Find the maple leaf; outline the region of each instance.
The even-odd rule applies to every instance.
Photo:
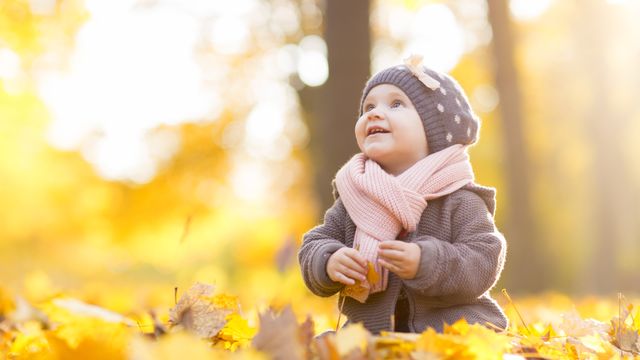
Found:
[[[606,324],[593,319],[582,319],[575,308],[571,311],[560,315],[564,321],[557,327],[561,330],[564,331],[567,336],[579,337],[597,334],[601,336],[606,336],[608,327]]]
[[[234,351],[240,347],[245,347],[250,344],[251,340],[256,333],[256,329],[248,325],[247,320],[243,318],[238,314],[232,314],[227,317],[228,321],[215,338],[214,341],[218,340],[222,343],[224,348],[229,350]]]
[[[49,352],[50,348],[49,344],[44,336],[44,332],[40,323],[36,321],[31,320],[22,324],[20,332],[16,334],[8,350],[8,358],[20,357],[28,358],[32,357],[37,358],[36,354]]]
[[[420,335],[416,341],[416,351],[424,358],[434,358],[429,354],[437,354],[444,358],[467,359],[503,359],[504,354],[512,348],[511,339],[504,334],[497,333],[483,325],[477,323],[469,324],[463,317],[451,325],[444,323],[443,333],[439,334],[432,328],[428,328]]]
[[[203,338],[210,338],[216,335],[225,325],[227,321],[227,316],[236,311],[238,306],[234,307],[234,302],[230,300],[229,296],[224,295],[217,297],[213,297],[214,287],[211,285],[200,283],[196,283],[184,294],[181,297],[177,304],[169,311],[170,323],[174,326],[180,325],[187,330]]]
[[[301,339],[301,331],[302,331],[290,306],[286,306],[279,314],[275,314],[272,309],[259,315],[259,331],[252,341],[253,347],[270,355],[273,359],[282,360],[295,360],[302,359],[305,352]]]
[[[368,270],[366,278],[369,283],[370,284],[374,284],[378,282],[380,278],[380,276],[376,270],[372,262],[368,261]]]
[[[355,299],[361,303],[364,303],[368,297],[370,288],[367,282],[361,282],[357,281],[356,284],[347,286],[342,290],[343,296],[351,297]]]
[[[336,334],[336,346],[339,356],[345,356],[354,351],[357,353],[364,355],[366,352],[368,344],[371,340],[371,335],[364,327],[361,323],[353,323],[341,329]]]
[[[353,298],[362,303],[364,303],[370,294],[371,284],[374,284],[379,281],[380,277],[374,266],[369,260],[367,273],[365,281],[356,280],[355,284],[346,286],[342,291],[344,296],[348,296]]]
[[[319,335],[313,339],[313,345],[317,351],[318,357],[322,360],[336,360],[340,358],[340,356],[338,353],[335,342],[335,331],[328,331]]]
[[[394,359],[399,358],[406,358],[407,354],[411,354],[411,359],[435,359],[437,355],[429,353],[415,351],[416,343],[415,343],[419,336],[419,334],[412,333],[394,332],[381,331],[380,336],[373,336],[373,347],[378,355],[385,359],[390,358]]]
[[[107,358],[123,352],[123,345],[127,340],[130,330],[135,327],[135,323],[130,319],[113,311],[72,298],[65,297],[51,300],[40,305],[41,310],[45,313],[49,321],[50,330],[44,334],[52,350],[62,358],[77,357],[82,359],[83,355],[93,351],[100,352],[102,358]],[[102,339],[109,339],[108,343]]]
[[[612,340],[611,339],[612,344],[622,350],[634,353],[635,354],[640,354],[640,334],[635,330],[628,325],[623,321],[617,321],[617,317],[611,320],[611,328],[609,334]]]
[[[305,358],[310,360],[311,356],[311,344],[313,340],[315,334],[314,327],[314,323],[310,315],[308,315],[304,323],[299,326],[299,334],[298,332],[300,342],[305,350]]]

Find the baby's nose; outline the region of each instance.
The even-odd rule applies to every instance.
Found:
[[[381,111],[376,108],[377,109],[373,109],[367,113],[367,119],[381,119],[382,117]]]

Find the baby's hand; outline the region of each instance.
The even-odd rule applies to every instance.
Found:
[[[351,285],[355,284],[355,280],[363,281],[366,279],[367,269],[367,260],[363,258],[357,250],[347,247],[343,247],[331,255],[327,263],[327,272],[330,279],[337,282],[347,285]]]
[[[409,243],[402,241],[392,240],[390,241],[383,241],[380,243],[378,253],[380,265],[399,276],[401,278],[406,280],[413,279],[416,275],[419,267],[419,263],[421,255],[421,249],[416,243]]]

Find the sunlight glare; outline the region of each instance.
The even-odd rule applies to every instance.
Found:
[[[454,15],[447,6],[439,4],[423,6],[416,15],[413,21],[411,35],[407,44],[403,51],[403,57],[415,53],[423,55],[425,65],[439,71],[446,72],[450,71],[458,62],[464,51],[464,34]]]
[[[509,5],[511,13],[516,20],[525,21],[529,21],[534,19],[541,15],[548,9],[551,4],[552,0],[538,0],[534,1],[530,0],[510,0]]]
[[[30,11],[37,15],[51,15],[55,13],[56,5],[57,0],[29,0]]]
[[[327,49],[326,44],[321,37],[315,35],[311,35],[301,39],[299,46],[301,50],[298,66],[298,70],[300,78],[306,85],[313,87],[322,85],[327,80],[329,73],[327,58]]]
[[[286,120],[294,117],[289,115],[293,110],[291,89],[287,86],[276,82],[264,83],[262,87],[264,91],[258,103],[253,109],[249,115],[245,124],[245,132],[244,147],[247,153],[254,158],[258,159],[273,160],[283,160],[290,154],[292,147],[291,141],[284,132],[287,121],[295,121],[293,120]],[[264,94],[269,94],[269,96],[264,96]]]
[[[476,87],[473,91],[472,95],[472,99],[476,109],[480,112],[488,113],[494,110],[497,106],[499,102],[499,95],[496,89],[492,86],[488,84],[481,84]]]
[[[216,50],[224,54],[241,54],[247,50],[249,42],[249,25],[247,22],[246,18],[234,16],[222,16],[214,21],[211,33],[211,41]]]
[[[140,184],[148,182],[155,175],[156,169],[155,163],[151,157],[148,149],[144,140],[144,134],[137,132],[121,131],[123,132],[112,133],[95,142],[89,143],[83,150],[83,154],[85,158],[96,166],[99,173],[103,178],[111,180],[117,180],[126,179]]]
[[[157,167],[154,159],[148,155],[145,133],[163,124],[174,125],[203,118],[215,113],[220,95],[214,90],[202,86],[202,70],[194,58],[194,49],[198,40],[197,25],[189,15],[161,7],[143,10],[123,9],[122,2],[107,2],[91,1],[88,8],[99,12],[88,20],[78,34],[69,72],[57,74],[47,73],[38,80],[38,90],[53,116],[47,136],[54,146],[67,150],[77,149],[92,135],[104,136],[88,158],[102,175],[110,179],[131,180],[137,182],[149,180]],[[123,136],[125,133],[138,134],[134,137]]]
[[[233,162],[234,166],[231,174],[230,179],[235,195],[239,198],[246,201],[258,201],[264,198],[269,190],[269,186],[271,181],[269,175],[271,172],[267,165],[259,161],[246,159],[248,160],[237,161]]]
[[[19,55],[13,51],[7,48],[0,48],[0,78],[5,79],[12,79],[18,76],[21,70],[21,61]]]

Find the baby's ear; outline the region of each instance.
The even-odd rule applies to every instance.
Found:
[[[334,178],[331,183],[332,189],[332,194],[335,202],[339,196],[338,190],[337,189],[336,182],[335,178]]]

